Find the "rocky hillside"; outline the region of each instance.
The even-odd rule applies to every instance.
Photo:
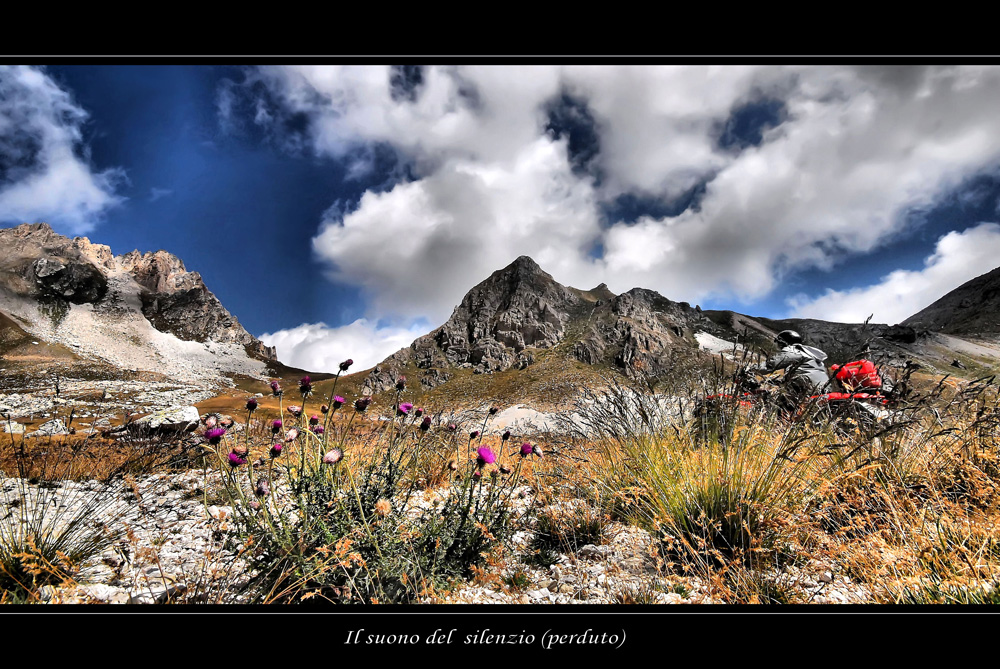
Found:
[[[911,327],[960,336],[996,339],[1000,334],[1000,267],[969,281],[944,296],[916,314],[906,319],[903,324]]]
[[[492,374],[513,369],[522,370],[534,365],[543,353],[555,353],[583,366],[618,369],[630,375],[659,374],[674,367],[681,358],[702,357],[707,361],[710,357],[699,350],[698,333],[721,335],[732,333],[712,321],[697,307],[671,301],[653,291],[637,288],[616,296],[603,284],[587,291],[561,285],[527,256],[522,256],[470,290],[445,324],[391,356],[371,371],[364,387],[367,392],[380,392],[391,387],[399,375],[415,365],[421,385],[428,389],[447,382],[463,369],[475,374]]]
[[[68,238],[54,232],[46,223],[35,223],[0,230],[0,312],[11,340],[19,342],[17,350],[3,351],[5,370],[18,360],[39,364],[45,356],[33,350],[40,347],[60,347],[62,361],[101,364],[113,369],[154,373],[180,380],[206,379],[235,374],[261,376],[275,353],[246,331],[206,286],[197,272],[188,272],[179,258],[165,251],[141,254],[137,251],[115,257],[107,246],[91,243],[86,237]]]
[[[631,376],[658,376],[712,363],[713,355],[748,349],[770,352],[775,334],[785,329],[799,330],[809,343],[826,351],[832,364],[866,356],[885,364],[904,367],[908,361],[951,373],[968,368],[972,374],[993,369],[1000,363],[1000,348],[946,335],[987,331],[986,320],[997,329],[996,308],[1000,270],[969,283],[940,301],[979,316],[962,321],[960,325],[934,331],[916,316],[899,325],[834,323],[808,319],[777,320],[756,318],[730,311],[706,311],[683,302],[674,302],[653,291],[637,287],[616,296],[604,284],[587,291],[561,285],[527,256],[522,256],[470,290],[445,324],[386,359],[369,373],[363,391],[374,394],[391,388],[400,374],[415,374],[423,389],[435,388],[465,374],[493,374],[530,368],[542,358],[558,357],[564,365],[597,370],[613,369]],[[530,374],[520,378],[523,384],[534,383]]]
[[[251,354],[266,360],[275,360],[274,347],[267,347],[255,337],[246,331],[205,285],[199,273],[187,271],[179,258],[166,251],[139,253],[136,249],[115,259],[121,268],[128,272],[141,288],[140,294],[143,314],[156,329],[173,334],[185,341],[236,343],[249,347]]]

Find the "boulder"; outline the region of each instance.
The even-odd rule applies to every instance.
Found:
[[[61,435],[66,435],[70,433],[61,419],[53,419],[42,424],[36,431],[23,435],[27,438],[41,437]]]
[[[175,432],[189,432],[194,430],[199,426],[200,416],[197,408],[193,406],[184,406],[182,407],[174,407],[157,411],[132,422],[128,427],[131,431],[148,434]]]

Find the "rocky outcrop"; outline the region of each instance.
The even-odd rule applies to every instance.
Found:
[[[133,251],[117,258],[120,267],[129,273],[142,289],[140,293],[143,314],[156,329],[173,334],[186,341],[237,343],[249,347],[248,351],[271,360],[275,359],[273,349],[265,346],[242,327],[237,320],[207,288],[198,272],[188,272],[179,257],[165,251],[141,253]]]
[[[558,283],[529,257],[522,256],[469,291],[447,322],[433,334],[433,340],[451,365],[471,367],[482,372],[501,371],[514,365],[518,354],[529,347],[543,349],[554,347],[563,337],[567,323],[584,303],[574,292]],[[424,356],[433,358],[433,352]]]
[[[683,302],[674,302],[651,290],[635,288],[606,301],[601,300],[596,303],[585,330],[573,348],[573,355],[579,360],[588,364],[611,363],[630,375],[660,375],[665,373],[675,364],[677,351],[696,352],[699,346],[693,335],[698,331],[714,331],[719,328],[698,310]]]
[[[156,411],[129,424],[123,426],[117,431],[132,434],[142,434],[146,435],[188,432],[195,430],[199,426],[200,416],[197,408],[193,406],[182,406]]]
[[[102,299],[108,291],[107,279],[100,265],[94,263],[110,256],[110,248],[91,244],[86,238],[69,239],[55,233],[47,224],[39,223],[0,230],[0,288],[37,300],[50,302],[56,300],[78,304],[94,303]]]
[[[101,271],[89,262],[63,262],[47,258],[40,258],[30,265],[36,284],[44,297],[59,297],[76,304],[81,304],[97,302],[107,294],[107,280]]]

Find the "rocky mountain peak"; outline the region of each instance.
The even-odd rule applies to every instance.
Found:
[[[671,360],[671,347],[698,348],[693,336],[696,325],[709,330],[715,325],[688,304],[671,302],[654,291],[637,288],[616,297],[604,283],[587,292],[561,285],[529,257],[523,255],[470,290],[445,324],[384,361],[368,376],[367,392],[378,392],[392,386],[397,375],[411,362],[424,371],[420,382],[429,388],[449,380],[455,368],[471,368],[474,373],[491,373],[533,365],[537,355],[568,340],[574,345],[567,347],[565,355],[588,364],[607,364],[631,370],[658,371]]]
[[[166,251],[141,253],[137,250],[115,257],[108,246],[93,243],[86,237],[69,238],[54,232],[47,223],[35,223],[0,229],[0,306],[8,310],[26,309],[25,315],[33,313],[28,306],[33,303],[47,313],[60,315],[56,327],[64,320],[72,305],[92,304],[94,318],[112,319],[131,309],[138,309],[152,327],[187,341],[240,344],[254,357],[273,360],[276,352],[248,333],[205,285],[198,272],[188,272],[180,258]]]

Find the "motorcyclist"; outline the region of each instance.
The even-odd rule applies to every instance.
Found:
[[[784,330],[776,336],[775,341],[782,349],[769,357],[766,363],[752,370],[762,375],[770,374],[780,370],[785,370],[785,380],[786,388],[796,394],[804,396],[825,392],[829,383],[829,376],[824,362],[828,354],[816,348],[804,345],[802,336],[794,330]]]

